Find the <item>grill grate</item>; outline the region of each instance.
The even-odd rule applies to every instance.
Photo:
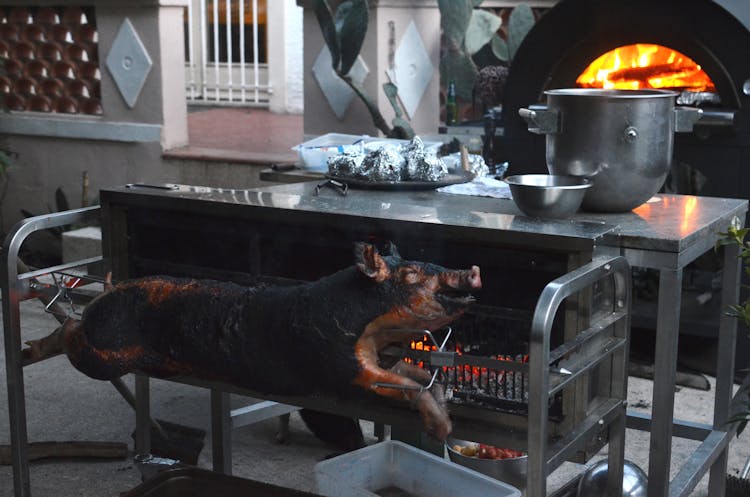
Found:
[[[431,352],[437,349],[427,338],[411,342],[409,349],[399,349],[389,351],[389,355],[394,355],[422,367],[438,372],[437,381],[446,386],[446,398],[450,403],[520,414],[528,412],[529,387],[528,362],[528,339],[530,327],[531,313],[523,310],[476,306],[471,312],[454,323],[453,331],[444,349],[448,354],[453,353],[448,365],[430,365]]]

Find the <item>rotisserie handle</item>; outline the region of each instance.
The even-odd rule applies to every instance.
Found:
[[[701,118],[703,113],[702,109],[694,107],[675,107],[674,111],[675,119],[675,132],[692,132],[694,126]]]
[[[520,117],[527,122],[529,131],[536,134],[552,134],[561,132],[561,125],[560,112],[556,110],[551,110],[544,106],[529,106],[529,108],[520,108],[518,112]]]

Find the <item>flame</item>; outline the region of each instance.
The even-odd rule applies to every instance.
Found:
[[[632,90],[654,88],[701,92],[716,92],[715,86],[709,77],[696,62],[679,52],[661,45],[640,43],[618,47],[600,56],[589,65],[577,79],[576,84],[584,88],[627,89]]]

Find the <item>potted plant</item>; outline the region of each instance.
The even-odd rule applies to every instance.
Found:
[[[746,239],[750,228],[742,228],[733,224],[728,228],[726,232],[720,233],[720,238],[717,243],[717,249],[724,246],[734,245],[739,248],[739,254],[745,274],[750,276],[750,242]],[[742,433],[750,420],[750,400],[748,400],[748,394],[750,394],[750,375],[747,375],[744,380],[736,396],[740,399],[736,406],[737,408],[733,416],[730,418],[729,423],[737,423],[737,437]],[[730,305],[725,312],[728,315],[736,318],[746,325],[750,327],[750,297],[735,305]],[[750,370],[742,370],[747,374]]]

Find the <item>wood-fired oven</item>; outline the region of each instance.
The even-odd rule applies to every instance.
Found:
[[[544,103],[544,91],[555,88],[604,87],[625,89],[664,88],[679,91],[678,104],[700,107],[705,113],[692,133],[675,134],[673,166],[665,187],[674,193],[750,199],[750,24],[750,3],[743,0],[562,0],[541,16],[520,47],[513,61],[504,92],[503,112],[504,138],[498,147],[497,162],[510,161],[509,174],[534,172],[547,173],[545,161],[545,136],[529,133],[526,122],[518,116],[518,108]],[[684,334],[713,337],[720,309],[706,305],[694,305],[702,312],[683,324]],[[654,322],[639,319],[638,302],[640,296],[635,292],[634,326],[653,327]],[[590,80],[597,74],[608,73],[612,81],[596,84]],[[612,64],[590,71],[591,66],[606,59]],[[703,289],[696,290],[694,294],[711,293],[710,283],[703,284]],[[738,353],[738,368],[747,366],[747,358]],[[746,346],[746,333],[739,333],[740,345]],[[696,67],[685,70],[687,62],[694,62]],[[710,279],[696,271],[696,279]],[[682,78],[688,72],[693,80]]]
[[[694,86],[678,78],[670,83],[643,80],[640,87],[664,87],[685,93],[679,102],[702,107],[707,117],[694,133],[677,135],[675,139],[674,163],[700,173],[706,179],[686,187],[692,190],[675,192],[750,199],[750,59],[747,55],[750,48],[750,5],[740,0],[679,0],[563,0],[541,16],[520,47],[513,61],[504,94],[503,111],[505,139],[501,148],[502,159],[510,162],[509,173],[546,172],[543,137],[532,135],[517,114],[519,108],[543,102],[546,89],[588,86],[581,76],[596,59],[619,48],[619,57],[627,57],[627,47],[637,44],[664,47],[665,58],[656,57],[650,68],[646,68],[644,49],[637,54],[635,60],[621,60],[621,72],[639,72],[654,76],[669,63],[680,64],[687,58],[695,62],[710,80],[707,87]],[[618,88],[636,88],[632,83]]]

